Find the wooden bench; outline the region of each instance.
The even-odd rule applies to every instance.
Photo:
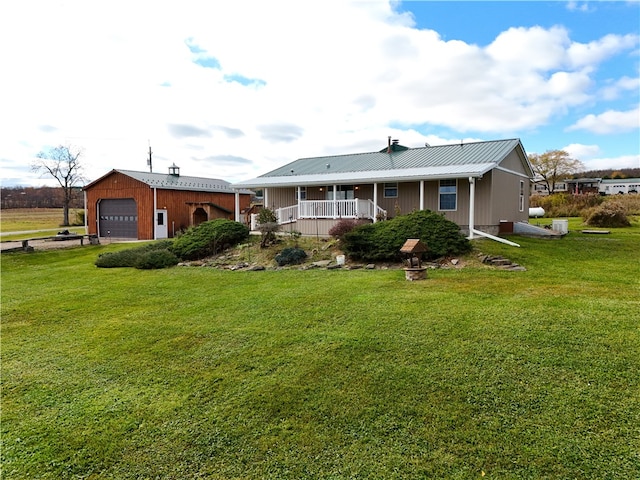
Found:
[[[33,247],[28,245],[30,241],[36,241],[40,240],[47,241],[57,241],[76,240],[80,240],[80,245],[83,246],[84,244],[84,240],[88,239],[92,245],[99,244],[99,239],[97,235],[93,234],[69,234],[67,235],[60,235],[41,237],[37,237],[21,240],[23,250],[28,251],[33,250]]]

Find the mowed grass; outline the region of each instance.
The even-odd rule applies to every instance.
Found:
[[[429,478],[621,478],[640,478],[640,227],[612,230],[610,235],[581,235],[572,220],[570,235],[554,241],[514,237],[521,249],[483,240],[475,242],[477,251],[502,254],[527,267],[527,272],[509,272],[481,266],[429,271],[427,281],[406,282],[403,270],[221,271],[197,266],[154,271],[94,268],[97,254],[127,246],[112,244],[46,252],[2,254],[2,478],[180,479]]]
[[[38,235],[54,234],[61,229],[60,227],[63,222],[63,212],[62,208],[30,208],[28,209],[2,209],[0,212],[0,238],[3,240],[16,240],[24,238],[28,238],[35,234],[17,235],[8,235],[8,232],[35,231],[41,231]],[[71,223],[75,222],[77,209],[70,209],[69,214],[69,219]],[[64,227],[72,231],[79,233],[84,233],[84,227],[81,226],[77,227]]]

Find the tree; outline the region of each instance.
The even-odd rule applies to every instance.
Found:
[[[542,154],[530,154],[528,157],[535,174],[541,177],[543,182],[546,184],[549,194],[553,194],[555,190],[555,184],[574,174],[584,170],[585,168],[581,161],[571,158],[569,154],[563,150],[549,150]]]
[[[59,145],[58,147],[52,148],[39,152],[37,155],[38,160],[34,160],[32,164],[32,171],[39,173],[47,173],[53,177],[59,183],[63,190],[63,226],[69,226],[69,206],[74,197],[76,191],[75,187],[84,180],[80,158],[82,154],[82,150],[68,145],[67,146]]]

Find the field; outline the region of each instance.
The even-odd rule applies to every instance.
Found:
[[[485,240],[476,241],[472,260],[480,253],[502,254],[528,268],[523,272],[508,272],[469,261],[467,268],[430,270],[424,282],[406,282],[403,270],[298,270],[234,272],[202,267],[180,267],[164,270],[98,269],[92,264],[99,253],[128,247],[117,244],[2,255],[2,479],[345,479],[497,478],[501,479],[640,478],[640,225],[611,231],[609,235],[580,234],[579,220],[570,220],[570,234],[560,241],[513,237],[521,249]]]
[[[39,208],[37,209],[4,209],[0,211],[0,238],[3,240],[18,240],[24,238],[28,238],[35,234],[8,235],[7,232],[38,231],[38,235],[53,235],[62,228],[60,226],[63,222],[63,213],[61,208]],[[71,224],[76,220],[76,209],[71,209],[69,213],[69,217]],[[84,233],[84,227],[64,227],[72,231],[80,233]]]

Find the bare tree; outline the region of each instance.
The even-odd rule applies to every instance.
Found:
[[[567,152],[562,150],[549,150],[542,154],[530,154],[528,157],[534,173],[541,177],[543,182],[547,187],[549,194],[555,193],[555,186],[557,182],[563,180],[572,175],[581,171],[584,171],[585,167],[581,161],[571,158]]]
[[[42,151],[37,154],[37,159],[32,164],[32,171],[44,174],[47,173],[58,181],[63,190],[63,226],[69,226],[69,207],[76,191],[75,187],[84,180],[80,158],[83,153],[81,149],[70,146],[59,145],[58,147],[52,148]]]

